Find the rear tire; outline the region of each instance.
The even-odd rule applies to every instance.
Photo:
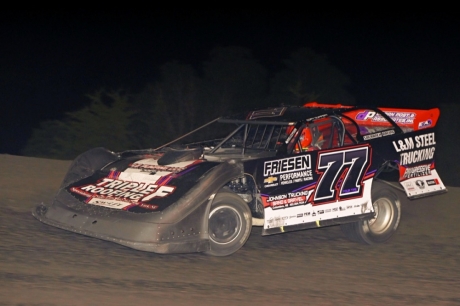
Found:
[[[204,253],[215,256],[227,256],[232,254],[241,248],[247,240],[251,232],[252,222],[251,212],[247,204],[236,194],[229,192],[221,192],[216,195],[211,206],[209,214],[208,227],[210,249]]]
[[[372,198],[375,215],[374,219],[366,220],[362,220],[352,223],[342,224],[341,228],[344,233],[350,240],[366,244],[373,244],[385,242],[392,236],[399,226],[401,213],[401,207],[400,202],[396,194],[385,185],[381,183],[374,182],[372,193]]]

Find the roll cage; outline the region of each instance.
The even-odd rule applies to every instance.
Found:
[[[202,147],[206,156],[221,156],[228,155],[232,158],[252,158],[279,155],[286,155],[298,153],[295,148],[299,141],[303,130],[310,129],[314,141],[322,136],[322,142],[315,147],[319,149],[326,149],[361,143],[372,138],[370,135],[384,131],[390,130],[392,134],[404,133],[402,129],[383,111],[378,108],[365,106],[351,107],[336,105],[324,107],[318,103],[313,107],[280,107],[252,112],[243,119],[234,119],[229,117],[217,118],[206,124],[154,150],[157,151],[205,128],[215,123],[233,124],[237,127],[225,136],[217,137],[211,140],[185,143],[186,148],[197,147]],[[373,124],[368,126],[362,122],[356,123],[360,112],[374,113],[378,115],[381,120],[377,125]],[[214,129],[214,134],[222,129]],[[257,112],[257,117],[253,114]]]

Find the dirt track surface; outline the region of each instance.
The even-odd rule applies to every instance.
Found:
[[[119,245],[75,234],[42,224],[31,216],[31,211],[38,203],[50,201],[71,162],[0,155],[0,305],[281,305],[460,305],[460,188],[449,188],[448,194],[409,202],[398,190],[403,204],[403,213],[399,230],[391,240],[381,245],[367,246],[348,241],[337,227],[310,230],[265,237],[260,236],[261,228],[254,228],[247,244],[234,255],[222,258],[206,256],[201,254],[161,255],[133,250]]]

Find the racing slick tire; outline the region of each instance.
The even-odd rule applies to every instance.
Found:
[[[228,256],[239,250],[245,243],[250,235],[252,226],[252,217],[251,212],[247,204],[236,194],[229,192],[220,192],[215,197],[210,208],[208,223],[208,228],[210,248],[205,254],[216,256]]]
[[[372,193],[372,198],[375,215],[373,219],[363,220],[351,223],[343,224],[342,223],[341,228],[346,237],[353,241],[368,244],[382,243],[388,240],[398,228],[400,222],[401,210],[401,205],[397,195],[386,186],[378,182],[374,182]]]

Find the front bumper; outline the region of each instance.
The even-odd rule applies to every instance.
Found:
[[[51,206],[41,204],[32,211],[33,216],[43,223],[73,232],[117,243],[134,249],[159,253],[180,253],[201,252],[209,250],[208,221],[209,208],[211,203],[210,196],[216,193],[224,184],[242,173],[241,165],[234,162],[226,162],[219,165],[214,168],[181,198],[163,211],[147,213],[136,213],[83,203],[76,199],[63,188],[57,194]]]
[[[200,222],[194,224],[188,220],[196,220],[193,215],[205,215],[201,207],[189,217],[176,224],[161,223],[162,213],[137,214],[124,211],[115,211],[102,207],[94,207],[88,204],[84,205],[77,203],[73,206],[64,204],[69,200],[77,201],[64,190],[59,193],[59,200],[55,200],[52,206],[38,205],[32,212],[33,216],[43,223],[76,233],[120,244],[138,250],[159,253],[178,253],[201,252],[209,249],[207,234],[199,225]]]

